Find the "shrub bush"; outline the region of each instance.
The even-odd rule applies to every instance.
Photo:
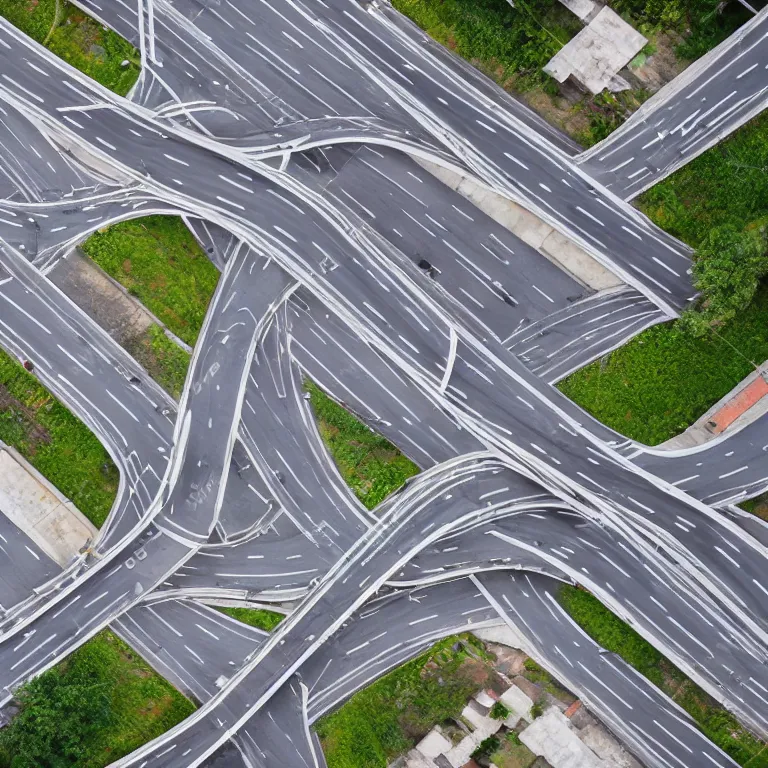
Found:
[[[725,324],[751,303],[761,279],[768,271],[765,238],[759,229],[740,230],[729,224],[712,229],[704,239],[695,253],[693,267],[694,285],[701,294],[696,307],[686,312],[681,321],[681,327],[696,336],[701,336],[711,328]]]

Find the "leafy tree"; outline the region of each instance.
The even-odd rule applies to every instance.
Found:
[[[6,758],[3,762],[11,768],[72,768],[83,764],[90,756],[90,744],[99,731],[110,724],[110,697],[104,684],[94,684],[85,673],[72,676],[54,669],[31,681],[16,694],[21,709],[10,725],[0,731],[0,753]]]
[[[680,322],[681,328],[695,336],[703,336],[709,329],[725,324],[750,303],[758,287],[761,278],[768,273],[768,259],[764,237],[759,230],[741,230],[729,224],[712,229],[702,242],[694,257],[693,269],[694,285],[701,294],[696,306],[684,314]]]
[[[510,715],[510,711],[500,700],[494,703],[489,712],[489,717],[493,719],[501,720],[505,720]]]

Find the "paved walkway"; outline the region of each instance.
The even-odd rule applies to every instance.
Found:
[[[60,566],[65,567],[87,540],[97,535],[97,529],[81,512],[38,472],[14,449],[0,442],[0,510],[9,522],[29,538],[39,550]]]
[[[691,447],[705,443],[727,431],[732,432],[754,421],[768,411],[768,360],[748,376],[704,414],[684,432],[657,447],[664,449],[672,450]]]

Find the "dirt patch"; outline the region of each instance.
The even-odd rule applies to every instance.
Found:
[[[646,58],[641,67],[629,67],[630,79],[637,80],[637,86],[644,88],[653,93],[671,81],[687,67],[688,61],[679,59],[676,53],[676,49],[683,40],[678,34],[665,32],[658,35],[653,39],[652,44],[655,48],[655,52]]]
[[[761,501],[760,503],[756,504],[753,510],[753,514],[762,519],[768,522],[768,501]]]
[[[77,251],[73,251],[67,258],[60,261],[50,275],[53,282],[75,303],[119,343],[123,344],[127,339],[143,332],[152,324],[151,318],[143,307],[113,283],[103,271],[90,260]],[[130,259],[123,263],[123,269],[127,274],[131,269]]]
[[[525,103],[551,124],[559,128],[570,136],[576,137],[586,134],[590,128],[590,123],[586,114],[582,110],[575,108],[578,102],[572,94],[553,96],[541,90],[528,91],[521,95]]]
[[[29,443],[28,449],[29,453],[34,454],[36,447],[42,444],[49,444],[51,440],[51,434],[36,422],[36,410],[25,405],[16,398],[12,396],[4,386],[0,385],[0,411],[10,411],[17,414],[17,418],[23,425],[25,435]],[[46,401],[42,401],[37,407],[42,407]]]

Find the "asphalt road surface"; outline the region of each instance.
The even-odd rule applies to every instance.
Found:
[[[127,100],[110,94],[1,21],[0,44],[0,344],[17,358],[35,361],[35,375],[103,441],[122,474],[118,499],[94,549],[62,572],[37,570],[18,546],[1,568],[20,568],[0,629],[0,680],[4,697],[109,625],[201,706],[190,718],[122,760],[121,767],[324,765],[311,723],[369,682],[454,631],[505,624],[514,628],[525,646],[579,695],[647,766],[732,764],[664,695],[585,639],[553,600],[557,579],[585,586],[758,734],[767,734],[768,590],[764,528],[725,506],[765,489],[762,421],[699,450],[667,454],[634,444],[593,420],[551,385],[650,325],[674,316],[691,298],[688,248],[653,226],[553,128],[440,47],[387,5],[333,1],[314,5],[146,0],[83,7],[141,47],[142,76]],[[149,213],[181,214],[222,274],[196,345],[181,401],[172,402],[140,367],[46,278],[90,231]],[[373,510],[364,509],[344,482],[323,444],[302,384],[306,376],[416,462],[422,472]],[[585,248],[625,284],[594,294],[416,163],[424,159],[466,176],[527,207]],[[664,110],[701,146],[713,135],[685,100],[706,81],[718,93],[742,65],[740,108],[716,112],[720,131],[759,103],[760,16],[735,44],[710,57],[664,100]],[[244,626],[199,602],[214,598],[276,604],[289,615],[270,635]],[[629,128],[625,139],[618,150],[637,154]]]

